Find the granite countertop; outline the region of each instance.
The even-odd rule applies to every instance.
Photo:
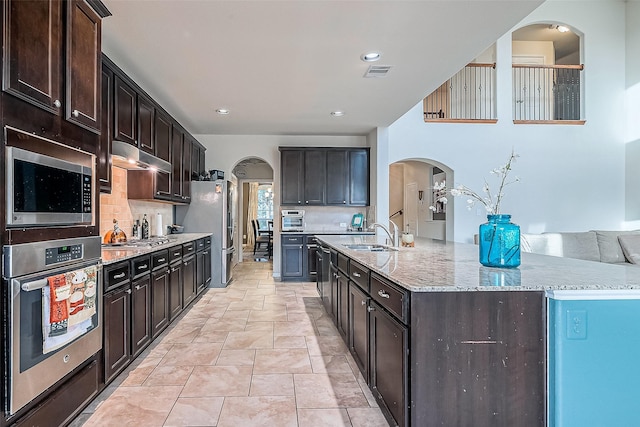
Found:
[[[102,247],[102,256],[101,256],[103,264],[106,265],[158,251],[167,248],[197,240],[204,237],[211,236],[211,233],[185,233],[183,234],[172,234],[164,237],[169,238],[169,242],[147,247],[129,247],[125,246],[109,247]]]
[[[308,229],[310,230],[298,231],[284,231],[280,233],[285,234],[293,234],[316,235],[375,235],[375,231],[359,231],[337,230],[320,230]]]
[[[522,264],[516,269],[487,268],[481,265],[478,260],[478,246],[474,245],[419,238],[415,238],[415,247],[399,247],[398,251],[384,252],[357,251],[346,248],[343,244],[366,243],[378,243],[374,236],[346,236],[319,236],[319,240],[401,286],[413,292],[474,291],[499,291],[503,290],[524,291],[550,291],[577,290],[600,293],[616,290],[640,290],[640,267],[631,264],[619,265],[527,253],[521,253]]]

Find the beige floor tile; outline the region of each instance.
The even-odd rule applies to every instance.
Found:
[[[202,365],[213,365],[215,362],[219,354],[222,347],[222,343],[190,343],[188,344],[175,344],[170,351],[166,354],[162,360],[161,365],[185,366]]]
[[[162,358],[172,347],[174,343],[163,343],[162,340],[157,340],[150,345],[148,349],[144,351],[141,355],[141,357],[148,358]]]
[[[358,383],[351,374],[295,374],[294,379],[297,408],[336,408],[359,407],[370,407]]]
[[[246,301],[244,300],[230,303],[226,311],[254,310],[262,310],[264,303],[262,297],[259,301],[253,300]]]
[[[311,356],[332,355],[344,355],[348,353],[348,350],[344,342],[340,336],[307,336],[306,339],[310,357]]]
[[[274,339],[274,348],[291,348],[289,349],[298,348],[306,348],[306,340],[304,336],[276,336]]]
[[[310,356],[313,372],[314,373],[350,374],[353,375],[351,368],[344,355],[330,355],[328,356]]]
[[[155,368],[149,375],[144,382],[143,385],[148,386],[181,386],[185,385],[194,368],[193,366],[171,366],[163,365]]]
[[[163,426],[167,427],[198,426],[216,426],[218,421],[224,400],[224,397],[211,397],[207,398],[178,398]]]
[[[353,427],[388,427],[389,424],[384,417],[378,408],[348,408],[347,411],[351,420]]]
[[[250,392],[250,396],[294,396],[293,374],[257,374],[252,376]]]
[[[196,366],[181,393],[179,397],[209,397],[242,396],[248,396],[251,382],[251,374],[252,368],[247,366]]]
[[[246,320],[249,316],[251,310],[247,309],[245,310],[227,310],[224,314],[221,319],[242,319]]]
[[[230,332],[223,346],[224,349],[273,349],[273,332],[261,330],[254,331]]]
[[[269,321],[260,321],[254,322],[248,321],[245,328],[245,332],[252,331],[264,331],[273,332],[274,328],[273,322]]]
[[[228,331],[223,331],[215,330],[208,328],[207,329],[203,328],[197,336],[193,340],[194,343],[204,342],[215,343],[224,343],[229,333]]]
[[[287,316],[286,309],[281,308],[277,310],[251,310],[248,318],[248,322],[273,321],[287,321]]]
[[[161,338],[161,343],[190,343],[200,332],[203,322],[199,322],[199,326],[182,326],[182,324],[168,331],[167,335]]]
[[[216,362],[216,366],[253,366],[255,358],[255,354],[256,350],[227,350],[223,349],[220,353]]]
[[[298,427],[351,427],[351,423],[346,409],[332,408],[334,409],[298,409]]]
[[[259,397],[230,397],[225,399],[218,423],[218,427],[297,427],[297,422],[295,400],[293,397],[270,396],[263,396]]]
[[[220,332],[224,331],[228,332],[235,331],[244,331],[246,326],[246,319],[215,319],[209,318],[205,323],[201,330],[204,331],[213,331]]]
[[[315,335],[315,331],[314,326],[312,322],[296,321],[287,321],[283,322],[274,322],[274,336],[300,336]]]
[[[254,374],[285,373],[311,373],[312,371],[309,356],[306,349],[274,349],[272,350],[257,350],[254,366]]]
[[[178,386],[163,386],[159,387],[119,387],[95,412],[83,426],[87,427],[94,427],[149,426],[162,426],[182,389]]]
[[[150,357],[146,358],[138,359],[127,368],[121,375],[121,381],[118,385],[127,386],[137,386],[142,385],[147,378],[156,367],[163,360],[160,358],[155,358]]]

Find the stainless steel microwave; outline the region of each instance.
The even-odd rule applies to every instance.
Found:
[[[282,210],[282,216],[281,231],[285,232],[288,231],[304,231],[304,218],[305,210]]]
[[[6,146],[6,219],[7,227],[29,227],[59,225],[92,225],[94,221],[93,190],[93,155],[82,152],[74,153],[72,161],[62,155],[68,148],[53,149],[47,150],[48,155],[12,146]],[[61,157],[54,157],[56,152],[60,153]]]

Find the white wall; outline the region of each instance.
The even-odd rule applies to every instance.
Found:
[[[640,178],[640,49],[640,2],[634,1],[626,3],[626,94],[627,122],[625,139],[626,143],[626,220],[633,224],[635,228],[640,228],[640,196],[639,192]]]
[[[273,168],[274,212],[280,205],[280,157],[279,146],[366,146],[367,138],[363,136],[317,136],[301,135],[297,136],[291,135],[282,136],[274,135],[194,135],[198,141],[206,147],[206,170],[214,169],[223,170],[226,176],[231,176],[231,171],[238,162],[249,157],[256,157],[264,160]],[[274,220],[274,230],[273,273],[275,277],[280,277],[281,268],[279,222]]]
[[[497,41],[498,124],[457,124],[423,123],[421,102],[389,127],[389,146],[387,154],[389,163],[406,159],[433,159],[453,169],[456,183],[462,183],[479,191],[490,170],[505,163],[512,148],[521,156],[514,166],[513,174],[521,177],[522,181],[508,188],[502,211],[513,215],[514,222],[520,224],[523,232],[559,231],[627,228],[631,225],[625,222],[625,166],[624,109],[625,79],[625,4],[621,1],[602,2],[552,1],[543,4],[515,28],[539,22],[564,22],[583,33],[583,49],[586,125],[514,125],[511,116],[511,33],[506,34]],[[465,201],[460,199],[448,205],[448,210],[453,208],[455,232],[453,240],[470,243],[479,224],[485,221],[484,210],[467,211]]]

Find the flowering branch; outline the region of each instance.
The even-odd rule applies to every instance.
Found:
[[[500,206],[504,196],[504,188],[521,180],[516,176],[513,180],[508,180],[508,175],[512,168],[512,165],[519,156],[513,150],[506,164],[498,168],[491,170],[490,173],[495,175],[501,179],[497,194],[493,195],[486,178],[482,190],[485,196],[482,196],[465,185],[458,185],[457,187],[447,190],[445,181],[434,183],[434,203],[439,202],[445,204],[447,203],[447,191],[453,196],[467,196],[467,207],[469,210],[477,203],[481,203],[485,208],[487,214],[500,214]],[[430,205],[429,209],[435,212],[436,208]]]

